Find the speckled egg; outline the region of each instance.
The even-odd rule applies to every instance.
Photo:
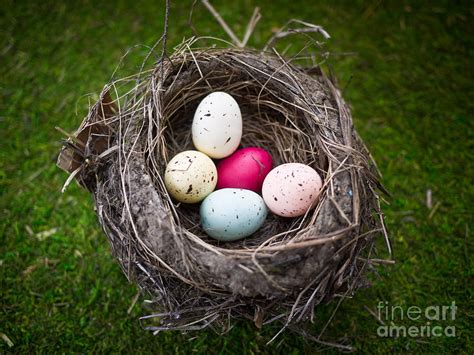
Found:
[[[192,137],[193,143],[196,149],[208,155],[209,157],[219,159],[229,156],[236,150],[240,143],[242,135],[242,118],[240,109],[234,98],[230,95],[224,92],[213,92],[205,97],[198,106],[195,113],[192,125]]]
[[[258,230],[264,222],[268,212],[267,208],[262,198],[256,193],[250,190],[226,188],[226,189],[217,190],[210,194],[202,203],[200,209],[200,217],[202,226],[207,234],[213,238],[222,241],[234,241],[249,236]]]
[[[188,203],[195,203],[201,201],[213,191],[217,182],[217,171],[214,162],[208,156],[198,151],[190,150],[179,153],[171,159],[166,168],[164,178],[164,182],[167,190],[173,198],[181,202]]]
[[[305,214],[309,209],[313,207],[319,196],[322,186],[322,181],[318,173],[312,168],[306,165],[298,163],[287,163],[275,167],[267,176],[263,184],[262,191],[263,199],[270,210],[277,215],[284,217],[296,217]]]
[[[217,189],[228,188],[238,188],[251,190],[256,192],[260,192],[264,180],[266,176],[270,171],[272,167],[272,156],[264,149],[256,147],[247,147],[236,151],[230,156],[220,161],[217,166],[218,176]]]

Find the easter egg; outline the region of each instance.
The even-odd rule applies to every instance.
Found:
[[[234,241],[249,236],[258,230],[264,222],[268,212],[267,208],[262,198],[256,193],[250,190],[225,188],[227,189],[217,190],[210,194],[202,203],[200,209],[200,216],[201,224],[205,232],[213,238],[222,241]]]
[[[296,163],[286,163],[278,166],[271,170],[265,179],[262,188],[262,195],[265,202],[268,207],[274,214],[285,217],[296,217],[305,214],[309,209],[313,207],[319,196],[322,186],[322,181],[318,173],[312,168],[307,165]]]
[[[205,97],[198,106],[195,113],[192,125],[192,138],[194,146],[200,151],[212,158],[220,159],[229,156],[236,150],[240,143],[242,135],[242,118],[240,109],[234,98],[230,95],[224,92],[213,92]]]
[[[214,190],[217,182],[217,171],[214,162],[208,156],[198,151],[190,150],[179,153],[171,159],[167,165],[165,172],[164,179],[165,186],[170,195],[180,202],[189,203],[195,203],[202,200]]]
[[[264,179],[270,171],[272,166],[272,158],[266,150],[256,147],[248,147],[238,150],[228,157],[220,161],[217,166],[218,178],[216,189],[229,188],[238,188],[251,190],[256,192],[260,192]]]

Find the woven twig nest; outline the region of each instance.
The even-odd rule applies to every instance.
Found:
[[[93,106],[74,138],[69,139],[58,162],[93,194],[99,220],[111,244],[113,253],[129,280],[136,282],[157,304],[159,324],[148,327],[153,330],[172,329],[191,330],[213,325],[228,326],[230,317],[251,319],[259,327],[277,320],[289,325],[312,319],[316,305],[337,295],[351,294],[366,282],[363,276],[368,268],[375,237],[384,233],[377,194],[378,176],[368,152],[354,129],[349,109],[332,81],[317,67],[302,69],[274,53],[232,48],[195,48],[193,39],[178,47],[174,53],[151,70],[113,82],[105,87],[97,104]],[[269,215],[263,227],[253,235],[240,241],[223,243],[209,238],[199,225],[199,206],[178,204],[170,198],[163,184],[165,165],[176,153],[193,148],[190,129],[194,112],[201,99],[213,91],[223,91],[232,95],[240,106],[243,118],[243,146],[260,146],[270,151],[275,165],[291,162],[308,164],[319,172],[325,183],[316,207],[301,217],[291,219]],[[124,87],[130,89],[123,95],[118,93]]]

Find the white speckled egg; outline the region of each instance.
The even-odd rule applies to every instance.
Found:
[[[198,106],[195,113],[192,126],[192,138],[195,148],[213,158],[219,159],[229,156],[236,150],[240,143],[242,135],[242,118],[240,109],[234,98],[230,95],[224,92],[213,92],[205,97]]]
[[[195,203],[202,200],[214,190],[217,182],[217,171],[214,162],[208,156],[198,151],[190,150],[179,153],[170,160],[165,170],[164,181],[166,188],[170,195],[180,202],[189,203]]]
[[[225,188],[212,193],[201,203],[200,212],[201,223],[206,233],[213,238],[222,241],[232,241],[244,238],[254,233],[261,227],[264,222],[268,212],[267,208],[262,198],[256,193],[249,190],[229,188]]]
[[[319,196],[322,185],[322,181],[318,173],[312,168],[306,165],[298,163],[288,163],[277,166],[265,178],[262,189],[262,195],[265,202],[269,209],[277,215],[285,217],[296,217],[305,214],[307,210],[313,207]]]

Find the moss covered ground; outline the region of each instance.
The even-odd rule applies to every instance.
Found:
[[[384,209],[397,263],[382,270],[380,279],[373,278],[374,286],[343,302],[332,323],[325,331],[325,340],[348,342],[361,353],[413,352],[420,353],[472,353],[474,349],[474,264],[472,260],[473,168],[473,86],[474,32],[472,26],[474,7],[469,1],[349,1],[263,0],[258,2],[264,15],[250,42],[250,46],[261,47],[273,29],[292,17],[323,25],[333,37],[324,48],[332,53],[329,62],[352,108],[356,127],[372,152],[384,176],[383,183],[392,195]],[[137,318],[148,312],[140,301],[127,313],[138,290],[128,283],[110,254],[108,243],[96,220],[90,195],[73,183],[65,194],[59,193],[67,175],[54,166],[62,135],[53,129],[56,125],[70,131],[77,127],[93,99],[108,80],[125,50],[136,44],[152,45],[163,30],[163,1],[21,1],[5,0],[0,3],[0,202],[1,352],[46,352],[229,353],[313,353],[319,346],[291,334],[283,335],[269,347],[264,344],[278,328],[258,331],[250,324],[239,321],[225,337],[206,330],[188,337],[176,332],[162,333],[154,337],[140,328]],[[409,306],[426,307],[457,304],[456,319],[431,320],[431,326],[456,327],[456,336],[381,337],[377,333],[380,323],[369,311],[376,312],[380,302],[407,310]],[[256,2],[242,1],[214,2],[222,15],[239,34],[243,33]],[[172,1],[169,48],[192,34],[187,24],[190,1]],[[195,25],[203,35],[226,36],[202,6],[195,9]],[[420,327],[428,322],[425,318],[415,321],[398,316],[383,318],[386,324]],[[318,309],[319,319],[327,319],[334,307],[330,305]],[[130,57],[142,58],[147,48],[137,46]],[[433,208],[426,206],[426,190],[432,190]],[[313,331],[318,332],[324,324],[316,321]]]

